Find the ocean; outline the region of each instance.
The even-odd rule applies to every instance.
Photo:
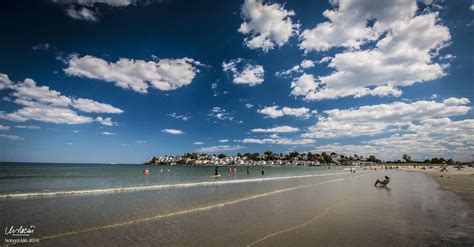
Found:
[[[127,246],[131,245],[160,246],[244,246],[248,245],[281,246],[363,246],[376,244],[380,246],[424,245],[429,246],[437,245],[470,246],[474,243],[472,222],[473,210],[454,193],[441,190],[435,181],[427,175],[393,170],[361,170],[351,173],[340,168],[310,167],[265,167],[265,175],[261,175],[261,167],[251,167],[251,174],[247,176],[245,167],[237,167],[237,176],[228,176],[228,170],[224,167],[219,168],[222,177],[213,177],[214,167],[168,166],[147,166],[150,170],[150,176],[142,176],[145,166],[139,165],[1,163],[0,168],[0,217],[3,227],[34,226],[35,232],[28,238],[36,238],[39,245],[51,246],[76,245]],[[389,188],[379,189],[373,186],[374,181],[385,175],[393,177]],[[12,237],[4,233],[4,239]]]

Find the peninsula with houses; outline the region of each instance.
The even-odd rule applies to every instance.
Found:
[[[410,156],[406,154],[403,155],[401,160],[393,161],[383,161],[377,158],[373,155],[366,157],[355,154],[351,156],[338,154],[334,152],[330,153],[323,152],[319,154],[310,152],[302,153],[297,152],[281,153],[274,153],[270,150],[263,153],[237,153],[236,155],[218,154],[194,153],[186,153],[182,155],[174,155],[154,156],[143,163],[146,165],[179,165],[202,166],[290,166],[367,166],[385,163],[397,163],[414,164],[418,163],[425,164],[456,164],[452,159],[437,158],[427,159],[421,162],[412,160]]]

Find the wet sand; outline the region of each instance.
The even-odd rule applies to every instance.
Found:
[[[75,245],[84,246],[267,246],[472,246],[474,242],[473,209],[456,194],[441,189],[433,178],[421,173],[394,171],[369,171],[335,176],[244,184],[237,184],[188,189],[157,191],[63,198],[43,198],[32,200],[7,200],[2,203],[2,207],[7,205],[24,210],[22,214],[8,215],[9,219],[19,220],[26,211],[28,220],[39,223],[40,245],[51,246]],[[388,188],[377,188],[373,186],[374,180],[390,175],[393,179]]]
[[[441,172],[439,166],[432,169],[422,170],[418,168],[403,168],[404,170],[413,171],[424,173],[429,175],[435,179],[439,183],[441,188],[455,193],[457,194],[473,208],[474,208],[474,168],[470,167],[466,167],[460,170],[457,169],[449,165],[447,173],[446,171]]]

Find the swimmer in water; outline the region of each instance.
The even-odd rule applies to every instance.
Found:
[[[144,176],[150,175],[149,174],[149,169],[147,168],[146,167],[143,171]]]

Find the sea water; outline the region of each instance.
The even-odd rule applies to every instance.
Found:
[[[2,164],[1,169],[0,220],[2,227],[35,225],[34,237],[38,238],[39,245],[52,246],[76,245],[81,246],[128,246],[132,245],[159,246],[182,246],[186,245],[209,246],[374,246],[470,246],[474,244],[473,210],[454,193],[443,191],[431,177],[422,174],[399,171],[372,171],[357,169],[355,174],[338,168],[296,167],[273,168],[265,167],[265,176],[261,176],[261,167],[251,167],[251,174],[247,177],[245,167],[237,167],[237,176],[228,176],[226,168],[220,168],[221,178],[213,178],[214,167],[150,166],[150,176],[143,176],[143,165],[62,164]],[[373,186],[375,180],[386,175],[393,177],[389,187],[381,189]]]

